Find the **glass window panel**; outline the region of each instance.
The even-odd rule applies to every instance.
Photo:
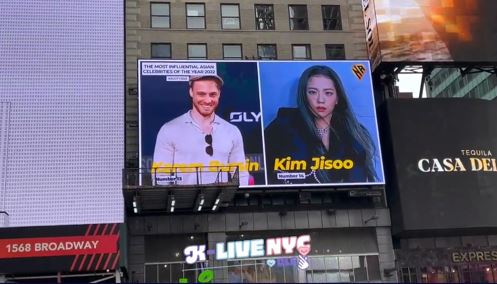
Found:
[[[221,8],[223,17],[239,17],[239,6],[237,5],[222,5]]]
[[[369,281],[381,280],[381,276],[380,272],[378,256],[374,255],[376,256],[366,256],[367,261],[367,265],[368,277]]]
[[[313,270],[312,273],[312,279],[311,283],[325,283],[329,282],[326,277],[326,272],[324,271],[317,271]]]
[[[242,264],[242,279],[243,283],[257,283],[257,276],[255,266],[255,261],[243,261]]]
[[[151,48],[151,57],[154,58],[171,58],[171,45],[169,44],[162,44],[152,43]]]
[[[284,266],[285,275],[285,279],[286,283],[296,283],[298,278],[297,271],[296,271],[298,268],[294,266],[286,266],[285,268]]]
[[[352,256],[352,261],[354,276],[354,281],[357,282],[363,281],[367,281],[367,273],[365,260],[365,256]]]
[[[202,29],[200,28],[205,28],[205,24],[204,19],[203,17],[189,17],[187,20],[187,27],[191,29],[192,28],[197,28]]]
[[[191,58],[204,58],[208,57],[205,55],[207,54],[206,45],[204,44],[189,44],[188,47],[188,57]]]
[[[158,280],[158,276],[157,265],[145,265],[145,282],[150,283],[155,283],[159,282]]]
[[[306,283],[311,283],[315,282],[313,280],[313,272],[311,270],[307,270],[306,273]]]
[[[325,261],[324,257],[309,257],[309,266],[314,270],[326,270]]]
[[[293,58],[296,59],[310,59],[309,45],[294,45],[293,48]]]
[[[273,266],[271,269],[271,274],[274,275],[275,280],[276,278],[276,283],[286,283],[285,280],[284,273],[284,269],[281,267]]]
[[[158,267],[159,276],[158,282],[162,283],[167,282],[171,282],[170,275],[170,265],[166,264],[159,264]]]
[[[169,17],[162,17],[152,16],[152,22],[151,24],[153,28],[170,28],[170,21]]]
[[[256,28],[258,30],[274,30],[275,27],[274,22],[274,14],[273,5],[256,5],[254,6],[255,10],[255,14],[256,20],[255,18]]]
[[[338,258],[333,256],[327,256],[326,258],[325,256],[325,261],[326,269],[328,270],[333,269],[337,270],[339,269],[338,264]]]
[[[196,270],[197,266],[197,264],[190,264],[184,263],[183,266],[184,271],[183,272],[184,276],[183,277],[187,279],[188,279],[188,283],[193,283],[197,282],[198,276],[203,270],[202,268]]]
[[[291,30],[307,30],[308,28],[307,7],[304,5],[289,5],[289,9],[290,27]]]
[[[342,28],[341,23],[341,19],[340,6],[338,5],[323,5],[322,8],[323,26],[324,30],[341,30]]]
[[[345,59],[345,48],[343,44],[327,44],[325,45],[326,53],[326,59],[329,60],[340,60]]]
[[[342,282],[352,282],[354,281],[353,276],[353,272],[352,268],[353,268],[352,262],[352,258],[350,256],[347,256],[343,257],[339,257],[339,262],[338,260],[340,272],[340,277]]]
[[[222,21],[222,25],[223,29],[239,29],[240,27],[240,25],[239,18],[223,18]]]
[[[224,58],[235,58],[240,59],[242,58],[242,54],[241,45],[223,45],[223,54]]]
[[[202,4],[187,4],[187,16],[196,16],[194,17],[201,16],[205,16],[204,9],[204,5]]]
[[[156,16],[159,15],[165,16],[169,16],[170,11],[169,10],[169,4],[165,3],[152,3],[151,5],[152,9],[152,13],[151,14]]]
[[[260,283],[274,283],[276,282],[276,278],[271,273],[271,268],[266,264],[266,260],[258,260],[256,261],[256,265],[257,281]]]
[[[171,282],[174,283],[178,283],[180,278],[183,278],[184,274],[183,273],[183,264],[181,263],[176,263],[172,264],[169,264],[171,273]]]
[[[350,256],[347,256],[343,257],[339,257],[339,266],[340,270],[347,269],[351,269],[353,268],[352,263],[352,258]]]
[[[294,18],[298,18],[307,17],[307,10],[306,6],[300,5],[290,5],[289,8],[290,17]]]
[[[243,283],[242,276],[242,267],[239,261],[234,261],[236,262],[228,262],[228,283]]]
[[[340,276],[338,271],[335,272],[331,271],[327,271],[326,276],[326,281],[331,283],[342,282],[340,279]]]
[[[258,45],[258,57],[261,59],[277,59],[277,56],[276,45],[270,44],[266,44],[268,45]]]

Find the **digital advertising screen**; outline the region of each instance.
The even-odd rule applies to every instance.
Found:
[[[415,62],[497,62],[497,49],[493,46],[497,39],[497,23],[494,15],[497,8],[497,1],[491,0],[385,0],[363,0],[363,9],[365,20],[366,35],[368,43],[369,56],[373,63],[378,63],[380,59],[384,62],[398,62],[402,61]]]
[[[238,177],[240,187],[284,186],[361,185],[384,183],[383,173],[369,63],[365,61],[303,61],[299,62],[269,61],[189,61],[139,60],[140,155],[141,167],[151,171],[151,181],[141,180],[159,185],[213,184]]]
[[[446,99],[425,99],[421,100],[403,99],[389,100],[387,106],[394,167],[391,178],[392,182],[387,190],[388,195],[394,198],[391,209],[396,231],[413,231],[433,229],[485,228],[497,226],[496,217],[497,187],[497,130],[494,124],[497,118],[497,104],[492,101],[469,99]]]
[[[1,0],[0,6],[0,236],[4,236],[2,228],[91,224],[106,223],[122,223],[124,219],[124,204],[122,192],[122,171],[124,163],[124,5],[122,0],[96,1],[72,1],[40,0],[27,1]]]

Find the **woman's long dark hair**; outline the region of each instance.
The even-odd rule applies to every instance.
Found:
[[[300,77],[297,92],[297,104],[300,112],[309,131],[309,134],[314,135],[316,141],[322,141],[315,130],[315,114],[312,112],[307,99],[307,85],[310,78],[314,76],[323,76],[329,78],[334,82],[338,99],[338,103],[333,110],[332,119],[330,126],[330,136],[334,134],[340,143],[350,143],[354,141],[360,146],[353,149],[356,153],[365,152],[365,162],[366,176],[370,182],[376,180],[376,175],[374,167],[375,146],[367,129],[358,122],[351,108],[342,83],[337,73],[329,67],[317,65],[307,68]],[[325,156],[328,152],[322,143],[316,143],[315,152],[315,156]],[[330,177],[323,171],[317,171],[320,182],[330,182]],[[330,148],[334,146],[330,144]]]

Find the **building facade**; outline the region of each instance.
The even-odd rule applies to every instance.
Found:
[[[287,60],[367,59],[361,1],[266,1],[262,4],[256,1],[231,1],[227,3],[220,1],[191,2],[187,1],[150,1],[126,0],[126,68],[127,108],[126,115],[127,127],[126,158],[129,165],[137,165],[138,152],[137,77],[137,60],[155,58],[180,60],[193,59],[223,60],[266,59]]]
[[[199,282],[209,279],[215,282],[276,282],[280,283],[307,282],[358,282],[397,281],[391,236],[389,211],[386,205],[383,186],[371,186],[340,188],[335,187],[239,189],[237,185],[227,184],[216,187],[199,185],[187,187],[139,185],[135,178],[145,173],[147,169],[132,170],[142,164],[138,159],[138,95],[137,64],[139,59],[206,60],[326,60],[367,59],[367,54],[361,1],[209,1],[133,1],[126,1],[126,85],[127,89],[126,120],[127,140],[126,144],[125,197],[127,215],[128,273],[133,282]],[[311,251],[306,252],[308,269],[301,269],[298,258],[292,252],[244,258],[242,246],[256,242],[281,239],[291,241],[292,237],[311,238]],[[185,260],[186,249],[192,246],[200,247],[206,245],[205,257],[191,264]],[[228,258],[221,258],[211,250],[220,251],[218,245],[227,247]]]
[[[432,71],[429,81],[428,79],[426,88],[428,97],[435,97],[439,98],[450,97],[456,97],[473,98],[490,100],[497,97],[497,76],[495,72],[470,72],[463,74],[459,68],[437,68]]]

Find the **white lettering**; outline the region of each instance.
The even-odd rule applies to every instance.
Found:
[[[267,256],[276,255],[281,255],[281,238],[271,238],[266,240],[266,252]]]
[[[225,250],[225,244],[223,243],[217,243],[216,246],[216,259],[219,260],[223,260],[228,259],[228,254]]]
[[[262,239],[255,239],[257,240],[252,240],[251,247],[251,251],[250,256],[253,257],[257,257],[264,256],[264,240]]]
[[[250,240],[245,240],[247,241],[239,241],[235,242],[236,253],[236,257],[239,258],[246,258],[250,256],[250,252],[251,242]]]
[[[297,239],[297,237],[293,236],[291,237],[283,237],[282,240],[282,246],[285,251],[286,254],[292,254],[296,245]]]
[[[197,262],[198,261],[205,261],[206,259],[205,251],[206,247],[205,245],[195,246],[189,246],[184,249],[184,255],[186,256],[185,261],[189,264],[193,264]]]

